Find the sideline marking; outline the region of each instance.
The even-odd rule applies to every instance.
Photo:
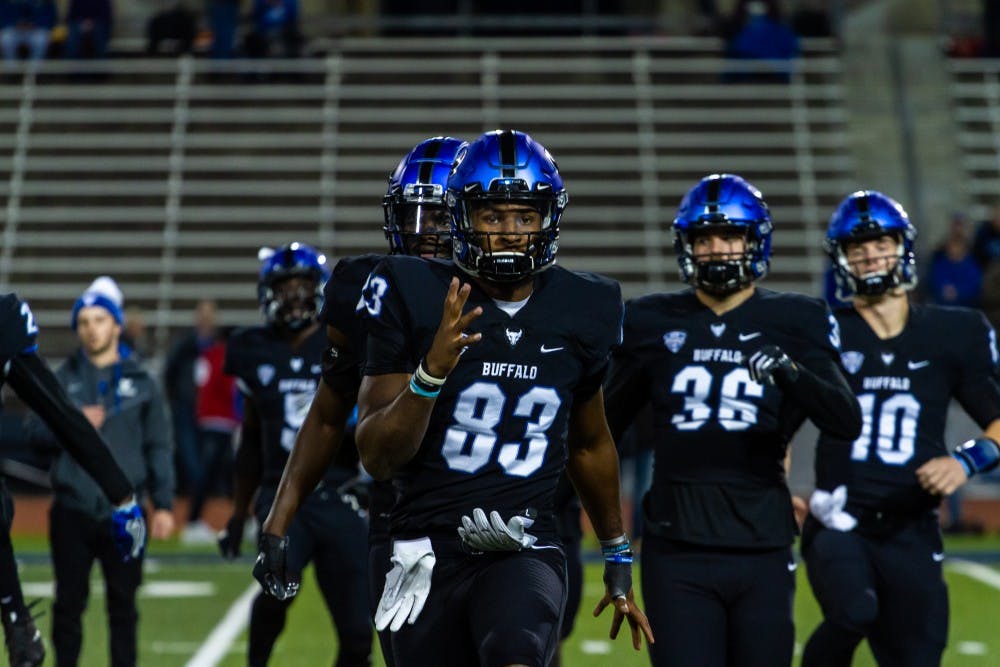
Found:
[[[234,601],[223,618],[212,631],[192,658],[186,663],[186,667],[215,667],[228,652],[235,639],[248,624],[250,607],[254,599],[260,590],[259,584],[255,581]]]
[[[980,582],[1000,590],[1000,573],[994,569],[985,565],[962,559],[948,559],[946,568],[974,579]]]

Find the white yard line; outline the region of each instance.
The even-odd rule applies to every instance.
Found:
[[[223,618],[207,638],[192,658],[186,663],[186,667],[215,667],[226,654],[236,638],[248,624],[250,607],[261,587],[254,581],[230,607]]]
[[[949,570],[962,574],[999,590],[1000,590],[1000,572],[994,569],[984,565],[963,559],[953,559],[949,558],[946,563]]]

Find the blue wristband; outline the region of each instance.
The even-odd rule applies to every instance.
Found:
[[[416,382],[412,376],[409,382],[409,390],[413,393],[419,396],[432,399],[436,399],[440,393],[440,389],[432,392],[420,387]]]
[[[988,472],[1000,464],[1000,446],[992,439],[985,437],[981,437],[964,442],[955,449],[952,456],[962,463],[969,478],[978,473]]]

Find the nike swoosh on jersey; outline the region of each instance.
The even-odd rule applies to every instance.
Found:
[[[760,336],[762,332],[755,332],[747,334],[740,333],[738,336],[739,341],[742,342],[748,341]]]
[[[933,552],[931,555],[932,560],[935,562],[942,562],[945,558],[945,554],[942,552]]]
[[[909,370],[917,370],[925,367],[930,364],[930,360],[926,360],[918,362],[909,361],[907,365]]]
[[[794,572],[797,570],[798,564],[797,562],[793,561],[788,563],[787,564],[787,568],[789,572]]]
[[[560,347],[548,348],[543,344],[540,348],[541,353],[545,354],[554,352],[559,351],[564,349],[564,347]]]

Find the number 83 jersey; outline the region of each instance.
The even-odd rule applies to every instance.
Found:
[[[481,306],[484,313],[471,323],[468,333],[482,332],[482,339],[464,351],[436,399],[424,439],[416,455],[396,475],[397,502],[392,513],[391,529],[396,538],[430,534],[455,538],[461,515],[470,515],[475,507],[497,511],[506,518],[535,509],[538,517],[531,531],[542,542],[556,540],[552,509],[556,485],[565,465],[569,417],[574,403],[592,398],[600,389],[612,347],[620,341],[622,310],[620,290],[616,282],[591,274],[575,273],[557,266],[536,275],[532,296],[511,316],[473,283],[465,311]],[[363,292],[360,308],[366,319],[369,333],[364,375],[411,373],[429,349],[440,322],[450,279],[471,280],[449,261],[390,256],[375,268]]]
[[[861,407],[863,424],[860,436],[852,442],[843,442],[821,434],[815,462],[817,488],[830,489],[845,483],[848,487],[848,506],[912,515],[931,511],[941,500],[925,492],[919,485],[914,472],[930,458],[949,455],[944,433],[949,403],[954,397],[982,429],[1000,416],[1000,393],[996,379],[998,357],[996,335],[981,313],[972,309],[911,304],[907,321],[900,335],[881,340],[853,307],[835,311],[844,338],[841,360],[845,375]]]
[[[822,378],[836,377],[838,334],[836,323],[823,302],[796,294],[779,293],[757,287],[749,300],[719,316],[699,301],[693,290],[643,297],[627,303],[623,345],[615,357],[606,395],[608,419],[617,439],[643,405],[651,404],[654,459],[653,485],[643,504],[650,529],[666,538],[706,546],[744,548],[778,548],[792,543],[796,531],[783,466],[787,444],[806,416],[794,397],[773,386],[752,381],[744,361],[763,346],[778,345],[794,362]]]

